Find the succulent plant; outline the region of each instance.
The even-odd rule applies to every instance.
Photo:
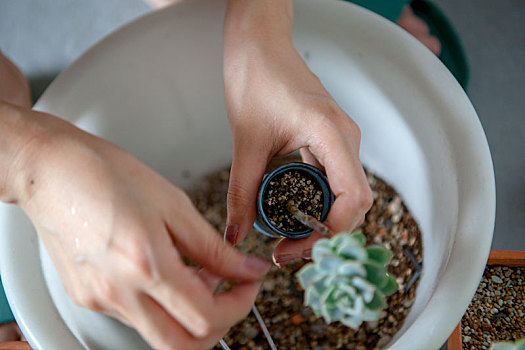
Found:
[[[514,343],[510,342],[503,342],[493,343],[491,348],[489,349],[494,350],[525,350],[525,339],[522,339]]]
[[[363,321],[374,321],[378,319],[380,313],[386,306],[385,297],[392,294],[399,289],[394,278],[386,272],[385,265],[391,260],[392,252],[379,245],[364,246],[366,239],[359,231],[354,233],[341,233],[330,239],[321,239],[314,244],[312,252],[312,262],[304,266],[296,275],[305,292],[305,305],[310,306],[318,317],[323,317],[327,323],[338,321],[349,327],[358,328]]]

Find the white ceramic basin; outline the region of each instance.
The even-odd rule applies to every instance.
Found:
[[[362,128],[362,159],[364,164],[392,184],[402,195],[423,231],[424,268],[415,303],[403,327],[390,344],[392,349],[435,349],[442,345],[464,312],[481,276],[491,243],[495,208],[494,178],[490,154],[481,125],[465,93],[442,64],[416,40],[399,28],[370,12],[344,2],[307,0],[296,2],[294,36],[296,46],[307,62],[340,104]],[[60,76],[43,95],[35,108],[58,115],[124,147],[179,186],[186,186],[201,175],[231,161],[231,139],[223,102],[221,33],[226,0],[194,0],[139,19],[119,30],[91,49]],[[43,349],[141,349],[147,347],[133,331],[106,317],[74,306],[65,295],[49,260],[39,246],[34,230],[22,212],[13,206],[1,205],[0,210],[0,266],[5,287],[16,317],[31,345]],[[191,180],[182,176],[187,170],[191,173]]]

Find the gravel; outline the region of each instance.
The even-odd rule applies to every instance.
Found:
[[[525,338],[524,302],[525,286],[525,268],[517,267],[493,266],[487,266],[475,295],[462,319],[462,333],[463,349],[489,349],[492,343],[498,341],[514,341]]]
[[[302,259],[294,260],[283,268],[273,267],[265,278],[260,292],[256,300],[256,305],[263,318],[278,349],[376,349],[385,347],[401,327],[413,303],[418,282],[415,276],[422,260],[421,235],[417,224],[393,188],[371,173],[367,173],[367,179],[373,191],[374,203],[366,218],[361,230],[367,238],[367,244],[382,244],[393,251],[393,257],[387,271],[395,276],[400,287],[399,291],[387,298],[388,307],[380,316],[380,320],[363,324],[356,332],[338,322],[327,325],[322,319],[315,316],[311,309],[303,306],[303,292],[294,275],[307,261]],[[200,180],[190,192],[190,196],[198,209],[205,217],[221,233],[225,231],[226,201],[229,172],[227,168],[213,173]],[[244,320],[232,328],[224,338],[227,344],[234,349],[269,349],[268,344],[254,316],[251,312]],[[255,254],[271,260],[273,249],[279,240],[269,238],[253,230],[239,246],[242,251]],[[226,289],[232,286],[227,282],[222,285]],[[412,263],[407,251],[416,260]],[[217,344],[216,349],[222,348]]]
[[[293,170],[280,174],[271,180],[268,185],[264,194],[263,209],[271,223],[275,227],[287,232],[300,232],[309,229],[293,216],[287,208],[287,204],[292,200],[299,210],[320,220],[323,209],[322,199],[322,192],[319,183],[308,174],[302,171]]]

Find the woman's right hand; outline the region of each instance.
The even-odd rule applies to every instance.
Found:
[[[184,193],[124,150],[109,142],[89,134],[58,118],[0,102],[0,134],[10,136],[0,140],[0,167],[5,175],[0,181],[0,200],[20,205],[30,217],[56,267],[67,292],[77,304],[112,316],[135,328],[156,349],[199,349],[213,346],[232,326],[247,315],[260,287],[259,279],[269,270],[269,263],[252,256],[245,256],[227,244],[201,216]],[[214,290],[220,278],[239,282],[231,291],[215,295]],[[181,254],[205,268],[200,271],[183,263]]]

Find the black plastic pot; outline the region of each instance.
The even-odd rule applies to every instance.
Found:
[[[329,186],[328,180],[324,173],[315,167],[305,163],[290,163],[279,167],[266,175],[260,187],[257,198],[257,215],[254,226],[258,231],[268,236],[276,238],[280,237],[295,238],[303,238],[312,234],[313,230],[310,228],[297,232],[290,232],[284,231],[272,224],[263,209],[263,203],[267,188],[271,180],[280,175],[286,172],[293,171],[298,171],[309,175],[308,177],[318,182],[322,192],[322,197],[323,209],[320,222],[325,222],[331,206],[334,200],[334,196]]]

